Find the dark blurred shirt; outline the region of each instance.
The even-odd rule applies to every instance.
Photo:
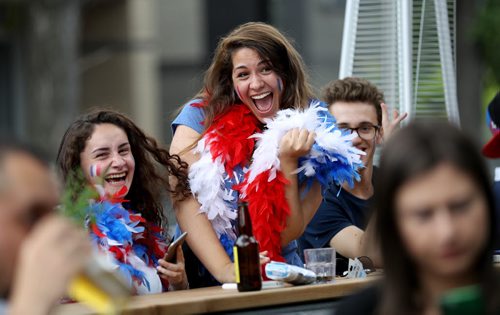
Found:
[[[493,190],[495,205],[496,223],[497,223],[496,227],[497,231],[496,232],[496,236],[495,249],[500,249],[500,167],[495,168],[495,181],[493,186]]]
[[[372,198],[365,200],[357,197],[351,194],[337,185],[333,184],[323,192],[323,201],[311,221],[306,228],[303,234],[299,239],[299,252],[303,258],[303,249],[329,247],[330,240],[340,231],[349,226],[353,225],[363,230],[366,228],[371,211],[371,202]],[[337,258],[343,257],[337,253]]]

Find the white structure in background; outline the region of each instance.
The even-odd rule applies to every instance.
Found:
[[[384,91],[386,102],[391,106],[399,106],[400,111],[408,112],[411,119],[424,117],[445,118],[458,125],[460,123],[457,99],[455,61],[455,0],[347,0],[343,35],[342,50],[339,77],[356,76],[368,79]]]

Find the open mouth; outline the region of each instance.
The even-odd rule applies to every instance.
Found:
[[[105,177],[105,181],[108,183],[113,184],[123,184],[125,181],[127,176],[127,172],[121,172],[123,173],[110,174]]]
[[[269,92],[266,92],[261,94],[257,95],[251,97],[254,103],[256,108],[261,115],[265,115],[271,113],[273,108],[273,93]]]

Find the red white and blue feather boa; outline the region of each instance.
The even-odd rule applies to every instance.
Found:
[[[110,263],[116,267],[138,294],[153,293],[159,293],[163,291],[163,287],[168,287],[168,281],[157,277],[156,270],[158,259],[163,257],[167,249],[167,244],[160,227],[148,222],[139,214],[125,208],[121,203],[127,200],[112,197],[108,198],[104,197],[104,188],[95,185],[101,196],[100,200],[91,201],[87,209],[88,219],[88,227],[91,237],[101,252],[105,253]]]
[[[344,134],[336,127],[334,119],[320,102],[314,102],[307,110],[289,109],[279,111],[274,118],[266,120],[267,129],[262,132],[260,123],[250,110],[243,104],[233,105],[230,111],[215,118],[213,123],[207,130],[195,149],[200,155],[200,160],[190,166],[189,176],[191,189],[201,206],[200,213],[206,214],[221,241],[228,239],[234,243],[236,236],[233,222],[236,218],[235,197],[235,189],[238,193],[236,198],[248,202],[255,237],[259,242],[261,251],[267,250],[272,261],[285,261],[281,255],[281,233],[285,228],[290,209],[285,196],[285,190],[288,182],[280,170],[279,143],[286,132],[294,128],[303,128],[316,133],[315,143],[309,154],[300,159],[296,173],[310,185],[315,179],[325,186],[331,182],[342,183],[347,180],[352,186],[354,179],[359,180],[358,168],[362,166],[359,154],[365,154],[352,146],[352,140],[356,135]],[[229,178],[234,178],[236,169],[243,170],[244,180],[230,188],[226,188],[225,181]],[[232,246],[225,246],[227,252]]]

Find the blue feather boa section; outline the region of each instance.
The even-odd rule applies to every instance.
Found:
[[[92,202],[87,209],[88,217],[88,228],[92,239],[99,249],[112,257],[113,261],[130,284],[141,285],[145,286],[149,292],[150,284],[143,271],[139,270],[136,262],[143,261],[139,264],[143,267],[155,268],[158,260],[157,254],[165,253],[167,246],[164,238],[161,234],[161,229],[149,231],[146,228],[147,224],[144,218],[139,214],[133,212],[123,207],[122,203],[113,203],[108,201]]]
[[[327,147],[321,146],[316,140],[309,154],[299,159],[299,183],[305,182],[308,189],[316,179],[323,187],[328,187],[332,182],[340,186],[346,181],[350,187],[353,187],[355,181],[360,181],[360,176],[357,170],[364,167],[361,160],[357,160],[349,159],[353,152],[348,153],[344,152],[340,153],[336,147]],[[324,109],[317,112],[318,119],[321,123],[322,127],[326,129],[329,133],[334,133],[339,134],[343,137],[351,137],[349,133],[343,132],[337,128],[335,119],[325,107]],[[306,176],[304,169],[306,165],[315,171],[313,176]]]

